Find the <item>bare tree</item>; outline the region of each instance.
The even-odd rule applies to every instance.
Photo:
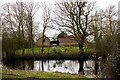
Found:
[[[43,27],[42,34],[42,43],[41,47],[42,49],[41,50],[42,56],[43,58],[44,45],[45,39],[45,35],[46,29],[50,27],[51,25],[51,10],[49,6],[48,7],[47,3],[44,2],[42,5],[42,9],[43,13],[42,18],[42,29]],[[42,61],[42,71],[44,71],[43,60]]]
[[[22,54],[24,55],[25,43],[25,15],[26,17],[25,12],[25,3],[21,2],[16,2],[15,4],[11,5],[11,10],[12,8],[14,18],[16,23],[15,26],[17,26],[18,36],[19,40],[18,38],[19,41],[18,41],[21,46],[22,50]]]
[[[103,71],[104,76],[109,77],[107,78],[112,78],[119,79],[120,77],[120,67],[119,69],[120,65],[119,66],[120,62],[120,7],[118,7],[118,15],[117,13],[118,17],[118,19],[117,21],[115,17],[114,19],[116,12],[114,9],[115,9],[114,6],[110,6],[108,9],[108,12],[109,14],[107,18],[109,22],[109,30],[111,31],[111,35],[115,36],[113,35],[117,36],[114,38],[113,36],[114,39],[113,40],[117,39],[116,40],[114,43],[117,43],[113,45],[116,45],[114,49],[107,57],[106,63],[105,67]],[[118,6],[120,6],[120,2],[119,1]],[[115,20],[116,20],[116,22],[112,22]],[[113,24],[116,23],[117,22],[117,24]],[[115,30],[114,28],[115,26]]]
[[[116,18],[117,14],[117,11],[115,10],[115,6],[112,5],[108,7],[108,10],[107,8],[105,12],[107,13],[105,14],[106,20],[106,27],[107,27],[109,28],[105,31],[110,31],[107,33],[111,33],[111,35],[112,35],[116,34],[117,28],[116,26],[117,22]]]
[[[93,22],[91,24],[94,37],[95,45],[95,49],[97,54],[94,54],[95,57],[96,55],[95,64],[97,64],[98,58],[100,55],[105,58],[103,60],[102,58],[102,63],[106,63],[105,62],[108,54],[109,55],[112,54],[115,50],[116,52],[116,42],[117,26],[117,21],[115,17],[116,15],[116,11],[114,10],[114,6],[110,6],[107,10],[103,10],[97,11],[96,12],[93,17]],[[97,67],[95,66],[96,67],[95,72],[96,76],[97,74]],[[104,64],[102,64],[102,67],[100,68],[103,68]]]
[[[31,48],[32,48],[33,58],[34,56],[34,49],[33,51],[34,45],[34,31],[36,27],[35,25],[34,18],[35,14],[39,9],[39,4],[35,4],[32,2],[27,3],[25,4],[26,8],[26,19],[25,17],[26,22],[27,23],[25,23],[27,27],[27,31],[28,37],[27,36],[28,40],[30,49]]]
[[[6,56],[7,54],[10,58],[10,54],[11,55],[16,52],[14,51],[17,49],[16,42],[17,41],[15,41],[17,36],[14,27],[15,29],[14,23],[12,19],[13,18],[12,14],[11,5],[8,3],[2,6],[2,8],[3,12],[1,12],[2,16],[1,17],[5,19],[2,20],[2,24],[3,36],[3,41],[4,39],[2,47],[3,46],[5,49],[2,51],[6,51]],[[10,42],[8,46],[7,41],[9,41]]]
[[[4,13],[3,14],[4,20],[4,24],[9,30],[9,34],[10,32],[14,35],[12,36],[11,37],[15,36],[13,37],[16,39],[14,39],[16,43],[15,45],[17,46],[17,49],[22,49],[22,53],[24,56],[24,49],[27,47],[32,47],[32,51],[33,53],[34,41],[34,37],[35,21],[34,23],[35,19],[34,21],[35,14],[39,8],[39,5],[35,3],[29,2],[30,3],[21,2],[18,2],[14,3],[4,4],[2,8],[3,8]],[[31,45],[28,45],[28,41],[29,43]]]
[[[84,49],[83,49],[86,37],[90,35],[91,34],[88,29],[89,29],[90,26],[89,25],[92,21],[92,19],[90,17],[93,10],[95,6],[95,5],[94,1],[93,3],[82,1],[75,1],[73,0],[73,2],[71,1],[64,1],[60,3],[57,4],[58,10],[56,13],[57,17],[57,19],[55,21],[58,26],[62,27],[67,31],[71,33],[75,36],[75,40],[77,41],[79,47],[81,59],[79,60],[80,64],[79,73],[82,72],[83,72],[83,57]]]
[[[100,50],[100,53],[104,53],[105,52],[110,50],[111,53],[113,51],[112,48],[112,47],[114,44],[116,40],[115,36],[116,38],[117,28],[117,22],[118,22],[115,17],[116,17],[116,11],[114,10],[114,6],[110,6],[107,10],[104,10],[98,11],[95,13],[93,23],[91,24],[94,35],[94,39],[96,47],[94,48],[96,48],[96,52],[99,52]],[[108,44],[109,41],[111,41],[110,42],[108,46],[106,45],[107,47],[105,47],[105,44],[106,42],[102,40],[106,39],[107,41],[107,44]],[[111,46],[111,51],[110,48],[109,49],[109,50],[106,49],[109,45],[109,47]],[[109,39],[108,41],[107,39],[107,37],[109,37],[108,40]],[[105,43],[100,43],[103,42]],[[109,51],[108,53],[110,54]]]
[[[118,48],[120,51],[120,2],[119,0],[118,7],[119,5],[118,12],[118,29],[117,27],[118,35]],[[119,50],[118,52],[120,52]]]

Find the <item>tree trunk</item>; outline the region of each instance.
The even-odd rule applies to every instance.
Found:
[[[24,30],[22,25],[22,55],[24,55],[25,44],[24,46],[25,43],[24,38]]]
[[[32,51],[33,57],[35,61],[34,49],[34,44],[33,35],[32,26],[31,28],[30,35],[31,33],[30,39]]]
[[[33,58],[35,61],[34,49],[32,46],[32,52]]]
[[[117,44],[118,43],[118,50],[120,50],[120,16],[118,17],[119,18],[119,20],[118,20],[118,34],[117,34],[117,38],[118,38]],[[120,3],[120,2],[119,2]],[[120,5],[120,4],[119,5]]]
[[[94,74],[97,75],[98,73],[98,66],[99,68],[98,62],[99,61],[95,60],[95,70]]]
[[[44,71],[44,67],[43,60],[43,56],[44,44],[44,36],[43,34],[42,41],[42,46],[41,44],[42,50],[41,49],[42,59],[42,71]]]
[[[43,58],[42,61],[42,71],[44,71],[44,67]]]
[[[81,58],[79,61],[79,67],[78,74],[84,74],[83,65],[84,62]]]
[[[80,74],[84,74],[83,66],[84,64],[83,55],[84,51],[83,46],[84,46],[83,42],[77,43],[79,44],[80,56],[79,54],[80,58],[79,63],[79,68],[78,73]]]

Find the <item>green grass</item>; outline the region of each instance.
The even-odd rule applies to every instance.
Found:
[[[24,51],[24,55],[22,54],[22,50],[20,49],[15,52],[14,56],[16,59],[20,58],[24,58],[28,59],[33,58],[33,57],[38,59],[39,57],[39,59],[43,58],[44,59],[49,59],[47,58],[52,59],[78,59],[80,57],[79,54],[80,56],[79,52],[80,54],[79,47],[76,47],[72,46],[70,47],[59,47],[55,48],[49,47],[44,47],[43,53],[42,55],[41,48],[40,46],[39,48],[37,47],[33,48],[33,52],[32,54],[32,49],[30,48],[26,48]],[[85,52],[86,54],[84,55],[88,55],[87,56],[92,54],[92,52],[93,54],[95,50],[91,48],[84,47]]]
[[[85,78],[85,77],[81,75],[82,76],[78,75],[64,73],[60,73],[46,72],[40,72],[30,71],[18,70],[4,69],[2,71],[2,78]],[[86,77],[86,79],[87,79],[87,78]]]
[[[55,48],[49,47],[44,47],[44,49],[43,53],[45,54],[58,53],[62,53],[67,54],[67,53],[71,54],[75,53],[79,53],[79,48],[77,47],[59,47]],[[41,54],[41,48],[35,47],[37,48],[33,48],[35,54]],[[25,55],[30,54],[32,54],[32,49],[30,48],[26,48],[25,51],[24,55],[25,53]],[[85,48],[84,47],[85,52],[90,53],[88,52],[93,52],[94,50],[95,49]],[[16,53],[17,54],[21,55],[22,54],[22,50],[20,49],[21,50],[17,50]]]

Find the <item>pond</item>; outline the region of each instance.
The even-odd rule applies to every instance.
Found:
[[[47,72],[58,72],[65,73],[78,74],[79,64],[78,60],[45,60],[43,61],[44,71]],[[34,60],[36,61],[32,60],[15,60],[13,61],[8,61],[4,62],[4,64],[7,68],[11,69],[15,69],[28,70],[38,71],[42,71],[42,61],[40,60]],[[93,73],[94,71],[95,61],[91,60],[86,60],[88,61],[84,61],[84,65],[83,67],[85,76],[90,78],[94,77]]]

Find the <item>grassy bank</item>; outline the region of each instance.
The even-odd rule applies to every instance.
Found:
[[[23,56],[22,54],[22,50],[20,49],[21,50],[17,50],[15,54],[17,58],[20,57],[24,58],[23,57],[27,58],[25,57],[29,58],[34,56],[36,58],[42,58],[43,57],[45,59],[50,59],[48,58],[52,59],[56,59],[54,58],[59,59],[78,59],[79,57],[79,48],[77,47],[59,47],[55,48],[49,47],[45,47],[42,55],[41,52],[41,48],[33,48],[33,52],[32,54],[32,49],[30,48],[26,48]],[[86,48],[84,48],[85,52],[86,53],[88,53],[85,55],[88,55],[94,52],[94,49]]]
[[[2,72],[2,78],[83,78],[84,80],[88,80],[88,78],[85,78],[84,76],[69,74],[62,73],[58,73],[44,72],[37,72],[31,71],[17,70],[13,70],[3,69]]]
[[[65,53],[78,53],[79,51],[79,47],[74,47],[70,46],[72,47],[58,47],[54,48],[50,47],[44,47],[44,51],[43,52],[44,54],[49,53],[53,53],[57,52],[58,54],[58,52]],[[41,46],[40,48],[38,47],[34,48],[33,49],[34,53],[39,54],[41,54]],[[25,54],[32,54],[32,49],[30,48],[26,48],[25,50]],[[84,47],[85,52],[93,52],[94,50],[95,49],[85,48]],[[20,50],[22,49],[18,50],[17,49],[16,54],[22,54],[22,50]]]

